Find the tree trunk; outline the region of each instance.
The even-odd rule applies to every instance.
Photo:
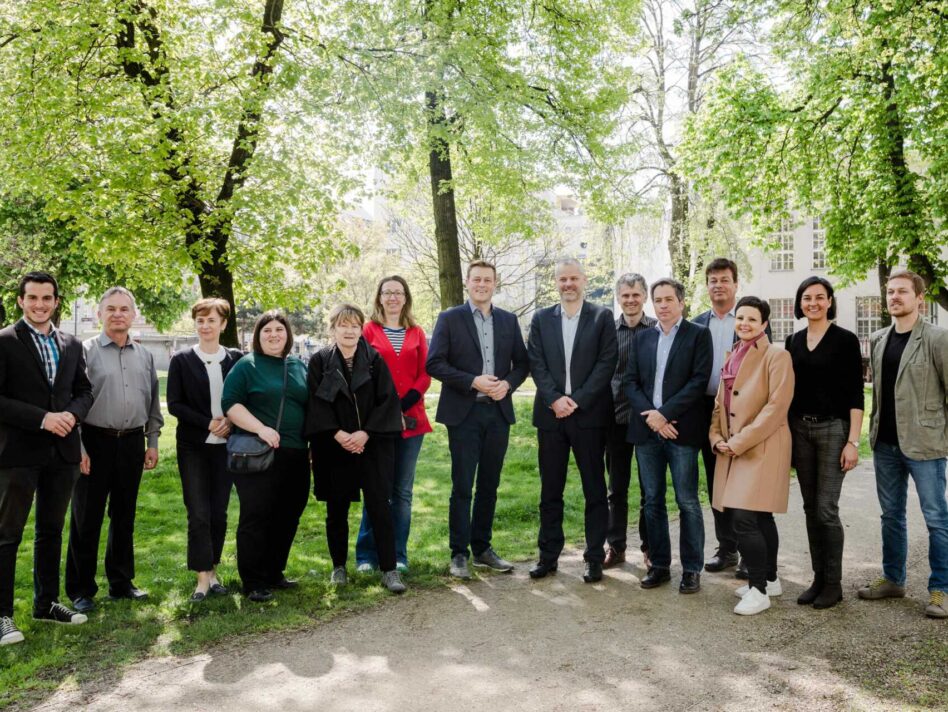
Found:
[[[891,324],[891,316],[887,309],[886,289],[889,276],[891,269],[890,265],[884,260],[879,260],[877,267],[881,304],[881,324],[883,328]]]
[[[231,307],[231,315],[221,336],[221,343],[226,346],[233,347],[240,347],[237,332],[236,307],[233,284],[233,274],[224,259],[227,240],[219,227],[209,238],[214,245],[211,258],[208,262],[202,263],[197,271],[202,297],[218,297],[226,300]]]
[[[687,181],[675,172],[670,172],[671,212],[669,242],[669,249],[671,260],[672,276],[684,284],[688,282],[691,264],[691,257],[688,236],[688,221],[689,203],[688,186]]]
[[[447,118],[435,92],[426,92],[426,107],[429,141],[429,165],[435,233],[439,268],[440,306],[443,310],[464,302],[457,219],[449,145],[443,137],[447,122]]]

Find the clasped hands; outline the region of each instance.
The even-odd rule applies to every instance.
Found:
[[[495,375],[483,374],[476,377],[472,384],[472,388],[496,401],[502,400],[510,392],[510,384],[505,380],[498,379]]]
[[[227,438],[231,431],[231,423],[227,417],[217,417],[211,419],[208,428],[209,431],[212,435],[223,438]]]
[[[342,430],[338,430],[333,438],[347,451],[353,454],[362,454],[369,437],[367,433],[361,430],[351,433]]]
[[[64,412],[48,412],[45,416],[42,422],[42,428],[55,435],[62,437],[67,436],[77,424],[77,420],[74,414],[65,410]]]
[[[646,419],[646,423],[653,432],[655,432],[665,439],[673,440],[677,438],[678,432],[674,425],[675,421],[668,421],[656,408],[639,413]]]
[[[554,401],[550,407],[554,412],[556,418],[560,419],[568,417],[574,413],[579,407],[577,403],[571,398],[565,395]]]

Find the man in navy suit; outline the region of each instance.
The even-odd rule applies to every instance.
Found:
[[[538,429],[538,454],[541,489],[540,501],[539,560],[529,573],[532,578],[541,578],[557,570],[557,561],[564,545],[563,522],[563,498],[570,452],[574,455],[580,474],[585,500],[585,532],[586,540],[584,581],[601,581],[608,524],[608,509],[604,459],[605,443],[614,415],[611,381],[617,363],[617,338],[611,310],[584,301],[584,291],[587,280],[581,263],[571,258],[558,261],[555,268],[556,285],[560,295],[560,304],[538,310],[532,319],[528,343],[531,370],[536,386],[532,424]]]
[[[491,305],[496,283],[496,268],[487,261],[475,261],[468,266],[466,281],[470,301],[441,313],[433,332],[426,364],[427,372],[443,384],[436,416],[436,421],[447,426],[452,464],[452,489],[449,505],[449,539],[452,557],[449,571],[454,577],[469,579],[468,554],[473,554],[473,564],[504,572],[512,571],[514,567],[494,552],[491,543],[497,490],[508,443],[510,426],[516,421],[511,396],[528,375],[529,361],[517,318],[514,314]],[[477,483],[472,512],[472,492],[476,476]]]
[[[93,404],[92,388],[86,376],[83,348],[77,339],[54,328],[52,321],[59,304],[58,284],[48,273],[30,272],[21,279],[17,301],[24,318],[0,331],[0,646],[23,641],[23,635],[13,623],[14,584],[17,549],[36,496],[33,618],[68,624],[83,624],[88,618],[59,603],[62,530],[73,486],[79,475],[80,452],[79,425]]]
[[[711,302],[711,308],[695,317],[692,322],[708,328],[711,334],[713,349],[712,370],[702,402],[706,423],[710,427],[721,371],[728,353],[738,338],[735,329],[735,309],[738,286],[738,268],[736,262],[720,256],[709,262],[705,270],[707,291]],[[730,510],[720,511],[712,508],[717,544],[714,556],[705,563],[705,571],[719,572],[737,565],[736,577],[746,579],[748,575],[742,561],[739,565],[736,536],[731,522]],[[702,458],[704,463],[709,501],[713,500],[713,484],[716,455],[707,437],[701,446]],[[767,336],[772,341],[769,322],[766,327]]]
[[[680,516],[680,554],[684,573],[678,590],[682,593],[695,593],[700,590],[700,573],[703,566],[704,531],[702,511],[698,496],[698,454],[703,443],[708,440],[708,427],[701,408],[701,400],[707,386],[712,360],[712,344],[709,330],[684,319],[684,286],[671,278],[662,278],[651,284],[651,296],[659,325],[635,335],[624,384],[632,407],[627,440],[634,445],[637,463],[645,492],[645,506],[651,566],[640,584],[644,588],[654,588],[670,580],[671,552],[668,519],[665,503],[666,468],[670,469]]]

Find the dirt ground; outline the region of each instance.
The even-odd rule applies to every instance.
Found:
[[[318,710],[329,712],[387,710],[771,710],[897,710],[948,705],[948,623],[925,618],[928,537],[913,493],[909,499],[910,548],[908,597],[872,603],[856,599],[855,588],[880,574],[879,511],[870,464],[863,464],[847,478],[840,507],[847,534],[844,568],[844,603],[824,612],[795,604],[796,595],[809,584],[809,561],[799,493],[794,482],[789,514],[777,517],[781,537],[780,574],[785,592],[765,614],[746,618],[732,614],[738,582],[731,573],[702,575],[702,592],[686,597],[676,592],[680,569],[673,568],[673,584],[648,592],[637,585],[643,571],[639,555],[595,585],[583,584],[581,554],[565,552],[557,574],[535,583],[528,578],[526,561],[511,575],[490,575],[432,592],[415,592],[365,612],[343,616],[304,632],[239,641],[190,658],[156,658],[128,668],[120,677],[60,692],[35,709],[158,710]],[[713,549],[711,512],[706,513],[707,551]],[[677,522],[672,522],[673,546],[677,547]]]

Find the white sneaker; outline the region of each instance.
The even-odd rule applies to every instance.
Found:
[[[770,598],[755,588],[751,587],[734,609],[734,613],[741,615],[755,615],[764,611],[771,607]]]
[[[375,568],[372,564],[368,563],[361,563],[357,565],[356,570],[359,573],[369,573],[374,572]]]
[[[771,597],[774,597],[782,595],[782,586],[779,578],[772,581],[767,581],[765,586],[767,595]],[[745,584],[736,589],[734,593],[738,598],[742,598],[748,592],[749,584]]]
[[[8,617],[0,617],[0,646],[5,645],[18,643],[23,641],[24,637],[21,631],[15,625],[12,618]]]

